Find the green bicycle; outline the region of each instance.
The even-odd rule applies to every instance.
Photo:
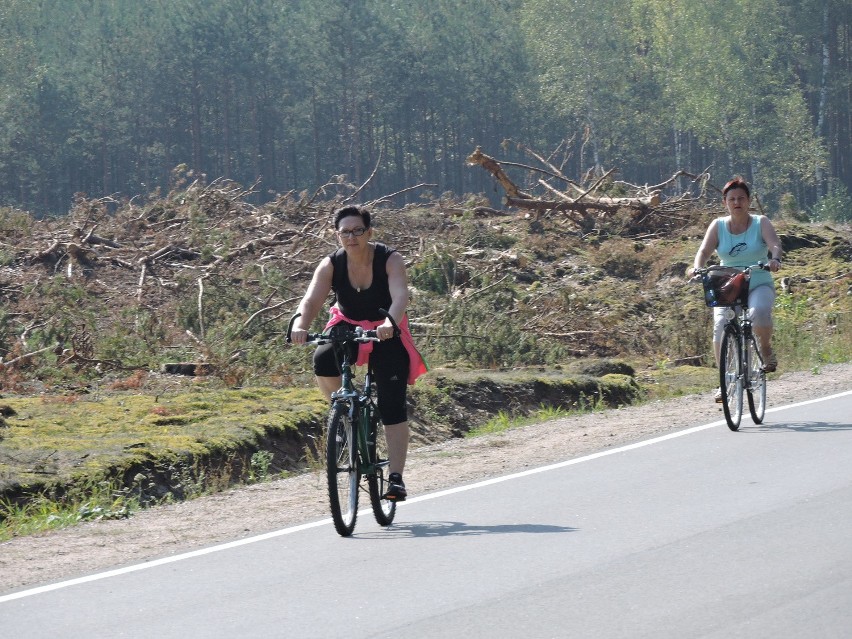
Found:
[[[337,532],[342,536],[350,536],[354,531],[358,512],[359,490],[368,492],[374,516],[378,524],[385,527],[392,524],[396,511],[396,502],[382,498],[388,488],[388,455],[384,429],[374,397],[373,371],[369,365],[362,388],[356,388],[353,371],[355,346],[363,342],[379,341],[374,330],[336,326],[327,333],[309,333],[306,343],[317,346],[330,343],[342,354],[341,369],[341,388],[332,394],[326,429],[325,450],[326,472],[331,514]],[[300,313],[291,318],[287,331],[287,340],[289,343],[293,324]],[[395,335],[399,336],[399,329],[394,322]]]

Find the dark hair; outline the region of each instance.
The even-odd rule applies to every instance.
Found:
[[[730,190],[738,188],[744,190],[750,199],[750,189],[747,183],[739,176],[733,177],[733,179],[726,183],[722,190],[724,198]]]
[[[349,205],[336,210],[334,216],[334,224],[336,231],[339,227],[340,221],[347,217],[354,216],[359,216],[362,218],[365,228],[370,228],[371,224],[371,214],[366,208],[354,205]]]

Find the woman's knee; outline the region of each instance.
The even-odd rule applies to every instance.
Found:
[[[765,286],[761,286],[752,292],[749,299],[750,311],[750,318],[754,327],[772,327],[772,309],[774,305],[775,297],[774,291],[771,287]]]
[[[751,315],[751,319],[753,327],[758,328],[765,328],[772,327],[773,323],[772,318],[771,309],[763,310],[754,309]]]
[[[407,380],[393,380],[393,381],[377,379],[377,404],[383,423],[392,425],[407,422]]]

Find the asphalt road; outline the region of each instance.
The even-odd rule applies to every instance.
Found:
[[[747,415],[738,434],[718,422],[513,476],[412,499],[399,507],[395,524],[386,530],[376,525],[365,503],[353,538],[339,538],[328,520],[178,556],[0,596],[0,638],[186,637],[403,637],[588,637],[720,638],[852,637],[852,395],[851,391],[832,398],[768,411],[764,425],[753,426]]]

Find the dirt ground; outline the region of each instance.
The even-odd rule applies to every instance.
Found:
[[[0,593],[89,574],[104,569],[139,563],[328,517],[325,484],[320,473],[311,473],[139,512],[127,520],[93,522],[41,535],[18,538],[0,544]],[[451,441],[411,450],[405,481],[412,497],[575,457],[692,426],[723,419],[721,408],[712,401],[712,392],[550,421],[483,437]],[[768,391],[770,408],[852,390],[852,364],[825,366],[816,374],[809,371],[784,374],[770,381]],[[315,534],[336,534],[330,526]],[[752,425],[749,416],[744,416],[744,425]],[[371,516],[368,504],[362,516]]]

